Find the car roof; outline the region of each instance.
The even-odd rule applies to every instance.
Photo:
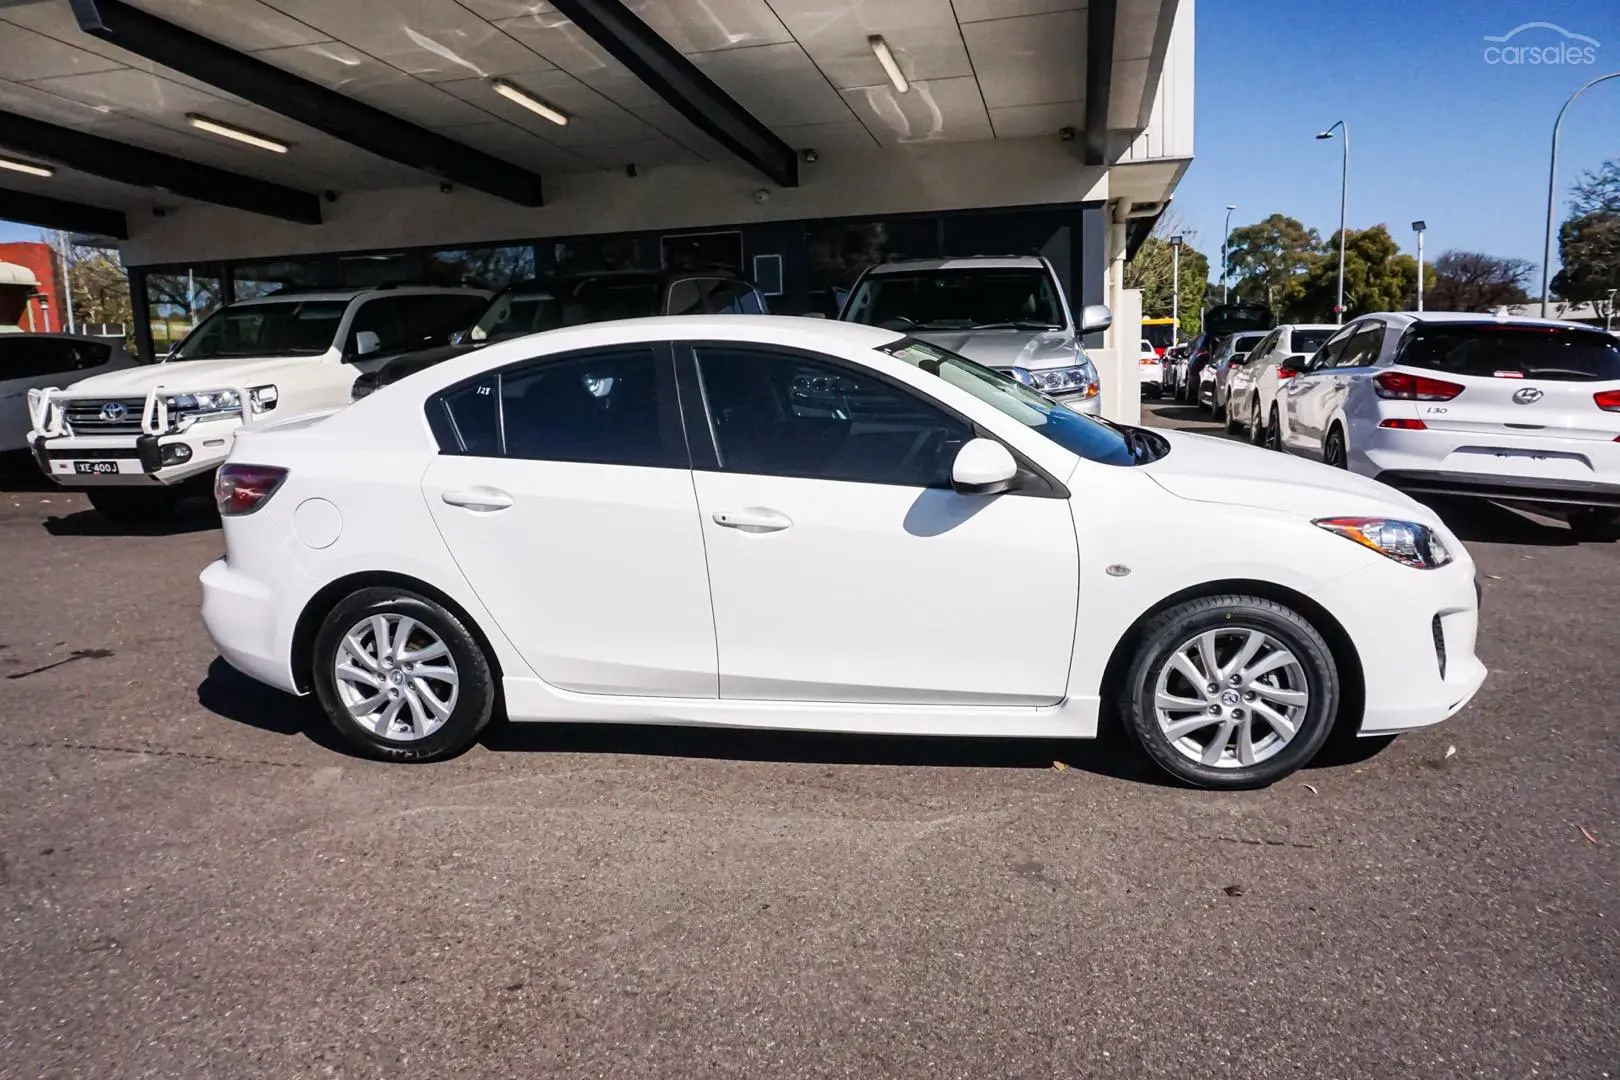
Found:
[[[1386,320],[1395,326],[1408,326],[1420,324],[1454,324],[1512,325],[1552,327],[1568,329],[1581,329],[1602,332],[1601,328],[1574,322],[1525,316],[1500,316],[1489,313],[1446,311],[1427,311],[1423,312],[1369,312],[1355,318],[1375,317]]]
[[[1045,265],[1038,256],[966,256],[953,258],[906,260],[878,264],[869,268],[868,274],[873,275],[903,272],[924,272],[940,270],[979,268],[1027,268],[1042,269]]]
[[[283,303],[309,301],[349,301],[362,296],[370,296],[441,294],[490,296],[490,290],[467,286],[439,286],[410,284],[396,286],[323,289],[287,289],[263,296],[236,300],[229,306],[233,307],[272,303]]]

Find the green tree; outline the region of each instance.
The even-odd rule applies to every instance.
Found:
[[[1597,213],[1620,214],[1620,158],[1608,160],[1596,169],[1584,173],[1572,188],[1573,198],[1571,204],[1572,218]]]
[[[1125,286],[1143,291],[1143,318],[1169,318],[1174,308],[1173,250],[1167,239],[1155,235],[1148,238],[1125,268]],[[1180,258],[1179,339],[1188,340],[1199,332],[1209,269],[1209,259],[1184,241]]]
[[[1559,231],[1559,251],[1562,267],[1550,283],[1552,292],[1560,299],[1577,302],[1590,301],[1597,303],[1601,313],[1607,313],[1608,291],[1620,288],[1620,213],[1598,210],[1566,220]]]
[[[1349,230],[1346,235],[1345,276],[1345,320],[1373,311],[1397,311],[1407,309],[1415,295],[1417,272],[1416,259],[1402,253],[1385,225],[1380,224],[1364,230]],[[1328,239],[1323,256],[1314,260],[1299,280],[1299,292],[1282,308],[1283,322],[1332,322],[1333,318],[1338,276],[1338,232]]]
[[[1492,256],[1484,253],[1451,250],[1445,252],[1432,262],[1426,282],[1425,307],[1433,311],[1490,312],[1499,306],[1522,304],[1529,300],[1524,288],[1536,268],[1536,264],[1524,259]]]
[[[1310,229],[1294,218],[1275,212],[1262,221],[1233,230],[1230,237],[1228,260],[1231,272],[1233,301],[1263,303],[1275,311],[1286,309],[1297,299],[1304,276],[1322,252],[1321,238],[1315,229]]]

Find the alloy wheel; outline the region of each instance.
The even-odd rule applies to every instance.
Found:
[[[397,742],[415,742],[438,731],[455,710],[459,694],[459,675],[453,655],[441,637],[417,619],[401,614],[376,614],[357,623],[342,636],[333,663],[334,684],[343,707],[356,723],[382,738]]]
[[[1159,672],[1154,691],[1154,711],[1158,727],[1174,751],[1191,762],[1219,769],[1242,769],[1263,762],[1281,752],[1297,734],[1306,717],[1311,698],[1303,664],[1282,642],[1263,631],[1238,627],[1204,631],[1177,646]]]

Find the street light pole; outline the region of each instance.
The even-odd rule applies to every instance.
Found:
[[[1237,208],[1235,204],[1227,204],[1226,209],[1226,214],[1222,250],[1222,281],[1223,291],[1222,300],[1223,304],[1228,303],[1229,253],[1230,221],[1232,212]]]
[[[1420,313],[1424,310],[1423,300],[1424,282],[1424,236],[1426,228],[1426,222],[1422,220],[1412,221],[1412,228],[1417,232],[1417,251],[1418,269],[1416,299],[1416,311]]]
[[[1172,337],[1171,346],[1178,344],[1179,334],[1179,261],[1183,238],[1180,234],[1170,237],[1169,243],[1172,249],[1172,271],[1173,283],[1172,306]]]
[[[1341,178],[1341,206],[1339,231],[1340,241],[1337,293],[1337,301],[1335,311],[1337,324],[1342,324],[1344,316],[1344,295],[1348,166],[1350,149],[1350,138],[1347,124],[1341,119],[1328,129],[1317,134],[1316,138],[1320,140],[1331,139],[1335,129],[1342,129],[1343,136],[1342,143],[1343,156]]]
[[[1553,231],[1556,197],[1556,177],[1558,148],[1561,125],[1566,111],[1586,90],[1601,82],[1620,77],[1620,70],[1594,78],[1577,89],[1568,99],[1558,113],[1552,133],[1543,263],[1540,314],[1541,318],[1547,318],[1549,311],[1549,294],[1550,264],[1552,260]]]

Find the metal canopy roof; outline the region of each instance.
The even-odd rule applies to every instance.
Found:
[[[130,0],[128,6],[449,142],[463,144],[527,174],[574,173],[742,159],[784,185],[779,148],[900,148],[909,144],[1052,136],[1065,127],[1077,131],[1076,160],[1100,165],[1146,125],[1178,0],[1070,0],[567,0],[559,6],[540,0]],[[406,164],[379,142],[352,134],[346,140],[290,117],[314,118],[245,83],[221,90],[219,72],[170,50],[168,66],[84,31],[74,9],[94,9],[97,0],[8,0],[0,5],[0,110],[309,193],[423,186],[444,176],[430,163]],[[125,184],[61,163],[50,179],[0,172],[1,188],[124,211],[179,205],[200,195]],[[676,87],[618,59],[632,52],[602,34],[603,19],[656,37],[684,68],[673,68]],[[288,144],[287,153],[272,153],[197,130],[187,116],[198,115]],[[493,78],[505,79],[570,117],[564,127],[492,91]],[[868,42],[881,34],[912,86],[897,94]],[[716,123],[693,123],[694,110],[720,109],[729,100],[741,112],[716,139]]]

